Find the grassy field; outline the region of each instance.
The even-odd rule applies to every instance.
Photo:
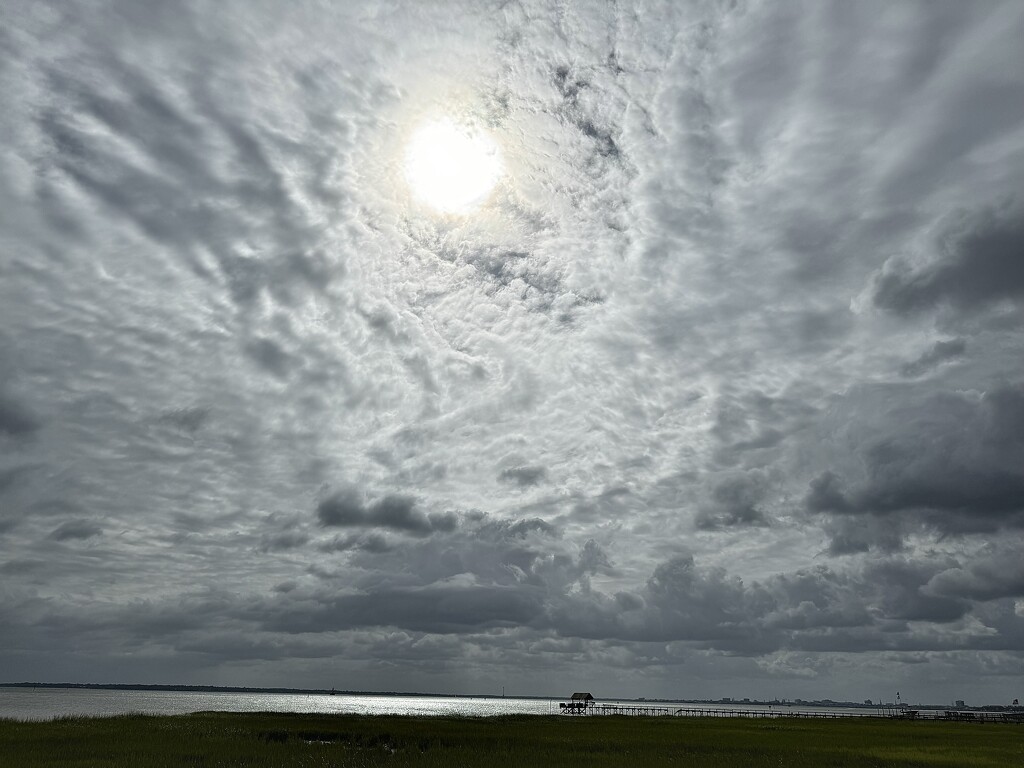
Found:
[[[45,722],[0,721],[0,764],[3,768],[133,766],[139,768],[174,766],[348,766],[501,767],[508,766],[598,768],[605,766],[683,766],[752,768],[787,766],[817,768],[960,766],[999,768],[1024,765],[1024,726],[933,722],[716,719],[609,717],[576,718],[531,716],[492,718],[430,718],[218,713],[177,716],[132,715],[108,718],[66,718]]]

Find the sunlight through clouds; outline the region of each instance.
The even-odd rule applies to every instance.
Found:
[[[466,213],[482,202],[495,186],[502,172],[502,161],[498,147],[488,135],[480,131],[457,125],[449,119],[429,123],[415,132],[406,151],[405,162],[406,179],[419,199],[440,212],[457,214]]]

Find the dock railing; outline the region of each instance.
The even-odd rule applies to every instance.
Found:
[[[615,716],[646,716],[767,718],[778,719],[879,719],[952,721],[982,723],[1003,723],[1024,724],[1024,712],[1005,712],[913,709],[909,708],[880,708],[861,712],[828,710],[796,710],[786,707],[763,709],[747,708],[683,707],[643,704],[597,704],[586,707],[576,707],[569,705],[560,705],[564,714]]]

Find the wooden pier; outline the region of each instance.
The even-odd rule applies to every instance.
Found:
[[[660,705],[634,704],[592,704],[578,708],[571,705],[560,705],[563,713],[588,716],[600,715],[609,716],[664,716],[687,717],[795,719],[885,719],[1024,724],[1024,712],[996,712],[980,711],[899,709],[892,707],[857,712],[793,710],[788,707],[764,709],[740,709],[697,707],[675,707]]]
[[[642,705],[596,705],[590,709],[590,714],[601,715],[620,715],[643,716],[662,716],[675,714],[672,708],[660,706]]]
[[[678,707],[663,701],[647,703],[642,700],[630,703],[598,704],[591,692],[577,692],[572,694],[568,702],[559,704],[560,714],[575,716],[636,716],[649,717],[664,716],[687,717],[790,719],[882,719],[1024,724],[1024,710],[1015,698],[1012,706],[999,711],[956,709],[914,709],[901,702],[897,693],[896,703],[855,709],[849,708],[843,711],[822,708],[804,709],[788,704],[731,708],[695,706]]]

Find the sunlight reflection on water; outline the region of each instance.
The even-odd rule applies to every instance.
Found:
[[[558,711],[557,703],[537,699],[359,695],[154,691],[72,689],[0,688],[0,716],[22,719],[45,719],[63,715],[110,715],[134,712],[161,714],[182,714],[200,711],[338,713],[379,714],[487,716],[509,714],[545,714]]]

